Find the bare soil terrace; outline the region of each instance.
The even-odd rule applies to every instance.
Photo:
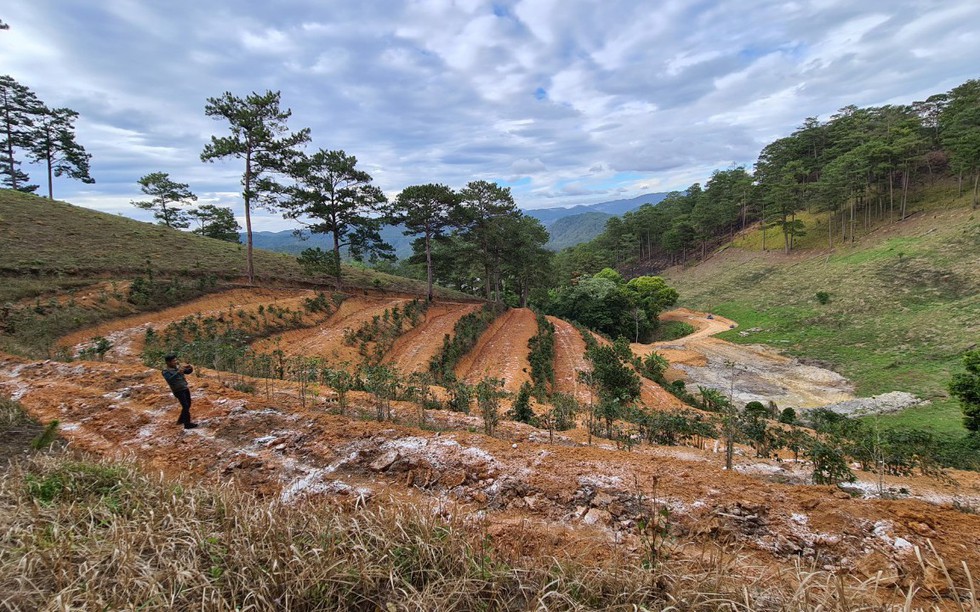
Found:
[[[504,422],[495,437],[484,436],[480,418],[395,402],[395,423],[363,420],[374,412],[372,396],[353,392],[351,416],[336,415],[332,392],[325,388],[315,401],[303,400],[290,382],[255,381],[256,393],[239,393],[228,375],[199,366],[191,381],[197,430],[185,431],[175,424],[178,407],[158,371],[138,363],[140,339],[147,325],[161,326],[190,314],[254,308],[267,303],[300,304],[310,291],[242,289],[209,297],[158,313],[121,320],[66,337],[63,344],[76,347],[96,334],[112,338],[116,347],[104,361],[36,362],[0,355],[0,393],[17,399],[42,423],[58,418],[64,437],[75,447],[112,456],[136,458],[150,469],[217,482],[231,482],[290,503],[306,500],[356,505],[389,495],[432,504],[448,515],[481,516],[498,545],[515,548],[548,546],[556,550],[587,550],[596,555],[616,547],[640,548],[636,519],[656,507],[669,508],[675,554],[696,556],[704,546],[719,545],[747,553],[772,568],[801,563],[874,581],[883,588],[932,583],[940,591],[946,582],[936,561],[919,562],[915,549],[936,549],[956,582],[965,582],[964,563],[976,573],[980,567],[980,516],[956,508],[980,508],[980,479],[976,473],[950,471],[948,479],[886,477],[885,487],[900,499],[880,499],[873,495],[875,475],[860,473],[857,486],[869,492],[863,499],[834,488],[808,485],[807,467],[790,461],[759,460],[738,452],[734,471],[725,472],[723,456],[709,448],[641,446],[628,453],[601,439],[589,447],[582,429],[554,434],[518,423]],[[536,332],[533,312],[517,309],[498,318],[456,372],[472,380],[486,375],[505,378],[512,392],[527,378],[527,340]],[[368,295],[351,298],[325,320],[266,341],[291,353],[347,360],[342,333],[407,298]],[[405,332],[385,359],[406,373],[424,368],[458,318],[478,307],[472,303],[435,303],[419,326]],[[655,348],[676,364],[701,368],[726,355],[708,335],[732,323],[691,312],[670,313],[699,324],[699,333],[668,345],[632,347],[643,356]],[[584,367],[584,341],[570,324],[552,319],[556,329],[556,384],[559,390],[588,399],[575,373]],[[674,407],[678,400],[652,384],[642,396],[649,408]],[[802,388],[819,396],[822,383],[780,383],[802,396]],[[739,353],[740,362],[780,363],[777,356]]]

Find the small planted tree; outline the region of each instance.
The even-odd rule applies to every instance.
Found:
[[[508,416],[513,420],[529,424],[535,424],[536,421],[534,413],[531,407],[530,402],[532,391],[532,387],[530,383],[525,381],[520,388]]]
[[[499,403],[502,396],[503,380],[495,378],[483,378],[476,386],[476,394],[479,407],[484,423],[485,433],[489,436],[493,436],[500,419],[499,410]]]
[[[190,191],[188,184],[176,182],[169,178],[169,174],[164,172],[153,172],[142,177],[137,181],[144,195],[150,196],[152,200],[135,201],[131,202],[134,206],[146,210],[153,211],[155,219],[161,224],[171,228],[182,229],[189,227],[190,223],[186,212],[182,211],[179,207],[197,200],[197,196]]]

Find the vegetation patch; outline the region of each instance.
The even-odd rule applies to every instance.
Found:
[[[478,311],[464,315],[455,324],[452,337],[448,333],[444,338],[443,345],[439,353],[432,358],[429,365],[429,370],[438,381],[452,380],[455,376],[454,370],[459,361],[474,347],[482,334],[507,307],[497,303],[486,303]]]

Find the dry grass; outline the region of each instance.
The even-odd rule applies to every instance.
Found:
[[[905,591],[880,587],[875,579],[864,581],[799,565],[782,573],[747,556],[717,548],[688,554],[676,543],[671,558],[653,568],[643,567],[629,551],[611,546],[603,561],[559,558],[545,553],[510,558],[495,548],[479,520],[440,518],[428,509],[391,502],[341,509],[327,505],[282,506],[278,501],[262,500],[231,486],[207,487],[148,476],[133,465],[107,462],[58,451],[10,465],[0,482],[0,593],[4,594],[1,608],[13,610],[115,609],[295,610],[591,610],[856,610],[958,608],[947,596],[952,590],[914,586]],[[973,582],[959,587],[959,609],[978,610]],[[923,557],[924,566],[943,567]]]

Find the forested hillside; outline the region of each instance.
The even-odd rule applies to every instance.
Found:
[[[608,222],[604,232],[595,240],[561,254],[557,263],[563,279],[597,271],[608,266],[645,271],[700,258],[747,227],[759,223],[764,230],[760,248],[792,252],[804,237],[820,234],[827,249],[851,242],[882,224],[894,223],[906,218],[923,198],[922,191],[941,181],[954,181],[960,193],[968,193],[973,207],[980,205],[980,80],[971,80],[945,93],[907,104],[864,108],[846,106],[824,121],[814,117],[806,118],[795,132],[764,147],[752,173],[742,167],[715,171],[704,185],[696,183],[682,192],[671,193],[658,206],[645,206]]]

